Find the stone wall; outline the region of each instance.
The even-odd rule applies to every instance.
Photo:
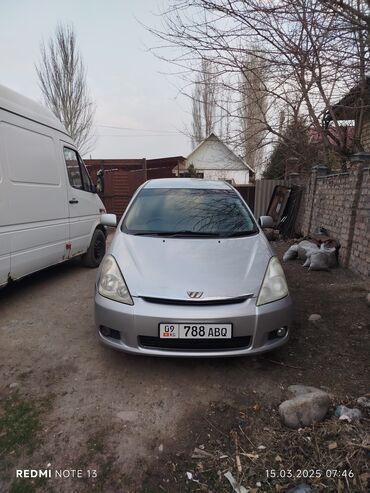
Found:
[[[349,260],[349,268],[365,275],[370,275],[370,168],[366,168],[363,173],[362,184],[359,195],[358,204],[356,211],[356,216],[355,220],[351,253]]]
[[[338,240],[341,245],[339,260],[343,266],[348,267],[364,276],[370,276],[370,180],[369,155],[365,158],[360,156],[357,160],[353,160],[349,172],[326,175],[324,167],[316,167],[306,181],[297,221],[296,230],[306,235],[317,232],[320,227],[326,228],[330,236]],[[300,184],[298,179],[293,181]]]
[[[370,152],[370,113],[368,112],[365,114],[363,126],[361,134],[361,143],[365,152]]]

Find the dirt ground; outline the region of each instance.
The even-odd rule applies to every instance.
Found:
[[[369,415],[358,424],[339,423],[332,413],[336,404],[353,404],[357,398],[369,392],[370,309],[364,300],[370,285],[342,267],[328,272],[307,272],[297,260],[284,265],[295,307],[295,321],[290,342],[278,351],[258,357],[195,360],[136,357],[110,350],[97,343],[93,320],[93,298],[95,271],[84,268],[76,261],[41,272],[0,291],[0,491],[25,492],[169,492],[206,491],[215,493],[233,490],[223,474],[228,471],[251,492],[283,491],[300,482],[310,484],[315,491],[366,491],[366,462],[369,458]],[[282,427],[276,409],[287,396],[287,386],[297,383],[322,387],[333,395],[333,405],[326,420],[315,428],[293,431]],[[16,479],[16,469],[47,469],[52,472],[52,478],[32,479]],[[322,469],[321,477],[303,479],[296,471],[305,468]],[[286,248],[286,243],[278,242],[272,244],[280,257]],[[313,313],[321,314],[322,320],[314,324],[307,319]],[[324,476],[327,468],[340,471],[335,478]],[[342,473],[352,468],[354,479]],[[271,470],[278,471],[279,477],[271,478]],[[63,475],[68,477],[55,477],[55,470]]]

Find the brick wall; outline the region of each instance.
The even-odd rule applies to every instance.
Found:
[[[365,116],[362,130],[361,135],[361,143],[365,152],[370,152],[370,113],[366,113]]]
[[[349,241],[350,217],[352,209],[355,190],[353,176],[348,173],[324,177],[317,177],[316,189],[313,202],[313,208],[310,229],[312,231],[317,231],[321,226],[329,230],[331,236],[337,239],[341,243],[340,258],[344,264],[348,255]]]
[[[364,170],[363,176],[356,213],[353,238],[352,249],[349,261],[349,267],[354,270],[368,276],[370,275],[370,167]]]
[[[316,232],[320,227],[327,229],[330,235],[339,241],[341,245],[339,260],[343,266],[348,267],[364,276],[370,276],[370,168],[364,160],[353,161],[349,172],[330,175],[325,175],[324,170],[316,169],[306,181],[305,188],[300,207],[296,229],[305,235]]]

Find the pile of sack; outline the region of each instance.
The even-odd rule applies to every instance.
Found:
[[[309,270],[325,270],[327,271],[338,264],[338,256],[339,244],[334,240],[329,240],[319,244],[313,240],[303,240],[298,243],[291,246],[284,254],[283,259],[285,261],[296,259],[305,260],[303,267],[308,267]]]

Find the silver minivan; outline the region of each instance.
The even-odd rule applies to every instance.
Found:
[[[209,181],[198,179],[174,178],[147,181],[134,195],[120,222],[108,252],[102,262],[97,276],[95,306],[97,332],[100,341],[113,348],[137,354],[200,357],[256,354],[274,349],[288,341],[292,316],[292,304],[283,270],[261,229],[272,219],[263,215],[259,225],[240,195],[231,185],[222,181]]]

